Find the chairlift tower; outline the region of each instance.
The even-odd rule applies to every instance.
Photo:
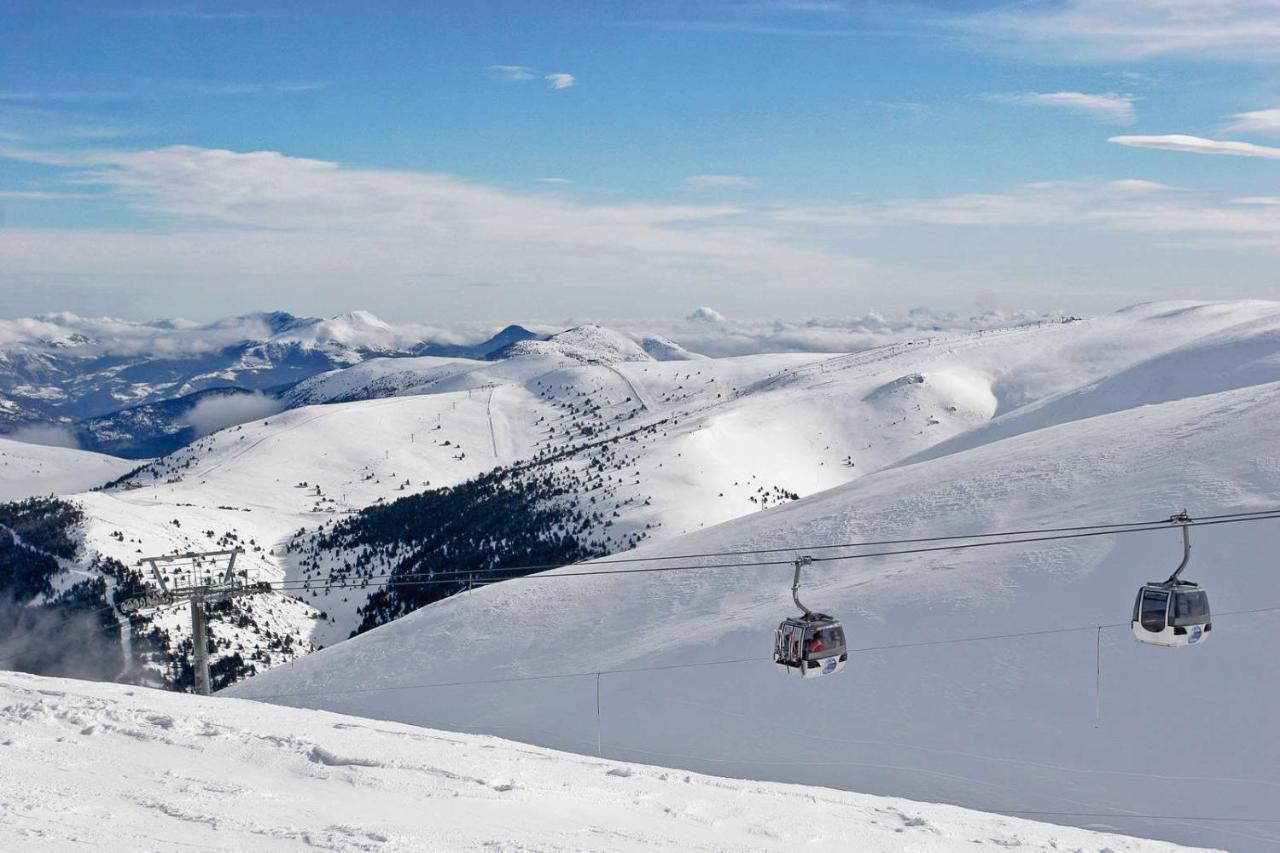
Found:
[[[242,548],[208,552],[189,552],[139,559],[138,566],[149,568],[155,586],[155,590],[123,600],[119,605],[121,610],[129,613],[186,602],[190,605],[193,649],[192,660],[196,692],[201,695],[211,695],[211,681],[209,673],[206,604],[249,595],[272,592],[269,582],[250,582],[246,571],[235,569],[236,557],[244,552]]]

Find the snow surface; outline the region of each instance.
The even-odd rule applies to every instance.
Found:
[[[37,445],[0,437],[0,502],[19,500],[30,497],[79,492],[102,485],[121,476],[141,464],[138,460],[130,460],[69,448]]]
[[[1190,578],[1207,584],[1216,613],[1212,640],[1189,650],[1154,649],[1136,644],[1126,628],[1136,586],[1167,575],[1181,554],[1176,531],[823,564],[809,571],[805,601],[843,617],[854,649],[1068,628],[1063,634],[858,651],[841,677],[797,685],[768,664],[774,625],[792,612],[789,565],[560,580],[511,581],[439,603],[359,637],[231,688],[232,694],[445,728],[467,727],[567,750],[594,751],[595,671],[601,678],[602,746],[607,757],[948,802],[986,810],[1059,812],[1055,820],[1238,850],[1276,849],[1280,826],[1246,819],[1275,819],[1280,798],[1280,664],[1273,652],[1280,633],[1277,613],[1232,614],[1280,604],[1280,583],[1273,569],[1280,524],[1198,528]],[[821,466],[806,492],[843,479],[846,485],[635,552],[655,556],[815,544],[1165,517],[1185,507],[1197,515],[1280,506],[1280,367],[1274,358],[1280,306],[1274,303],[1147,305],[1094,321],[966,337],[827,359],[745,383],[731,404],[714,405],[671,431],[657,460],[691,453],[680,474],[647,486],[674,490],[692,523],[717,477],[776,464],[799,475],[798,460],[825,461],[799,424],[833,442],[822,453],[853,454],[858,467]],[[707,369],[702,362],[621,365],[643,398],[659,408],[681,394],[664,371]],[[966,430],[1021,420],[1008,434],[910,465],[903,460]],[[576,673],[576,677],[427,689],[412,685]],[[741,659],[740,664],[609,674],[609,670]],[[1020,411],[1059,412],[1038,421]]]
[[[281,851],[300,850],[370,851],[459,850],[548,851],[568,850],[789,851],[797,850],[922,851],[999,848],[1033,851],[1173,851],[1173,845],[1071,829],[944,806],[816,788],[711,777],[640,764],[561,753],[485,736],[448,733],[345,716],[107,685],[0,673],[0,848],[9,850],[164,849]]]

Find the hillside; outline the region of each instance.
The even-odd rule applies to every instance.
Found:
[[[184,417],[203,396],[217,391],[230,395],[283,389],[319,373],[354,365],[371,358],[438,356],[483,358],[506,345],[536,336],[519,326],[508,326],[487,339],[471,343],[434,340],[439,330],[416,326],[394,326],[363,310],[327,318],[299,317],[283,312],[260,312],[199,324],[178,320],[132,322],[109,317],[87,318],[65,313],[0,322],[0,430],[9,433],[30,425],[46,429],[55,423],[87,449],[140,458],[166,453],[210,430],[195,429]],[[251,409],[229,424],[254,419]],[[474,339],[483,332],[474,330],[463,337]]]
[[[25,784],[0,787],[0,846],[9,849],[156,849],[156,844],[201,850],[589,850],[771,851],[821,845],[884,851],[930,851],[984,845],[1031,851],[1174,851],[1173,845],[1059,827],[937,805],[815,788],[717,778],[642,764],[560,753],[485,736],[450,733],[323,713],[12,674],[0,674],[0,739],[5,745],[5,772]]]
[[[859,652],[841,677],[797,686],[767,664],[775,624],[791,611],[787,565],[504,583],[440,602],[372,632],[232,688],[229,694],[447,728],[466,727],[560,748],[593,749],[596,672],[734,659],[734,664],[605,675],[601,680],[604,754],[738,776],[818,784],[996,810],[1061,812],[1056,820],[1239,850],[1267,850],[1280,839],[1274,825],[1246,820],[1273,816],[1280,752],[1274,737],[1279,623],[1274,613],[1228,614],[1280,604],[1280,587],[1270,566],[1280,532],[1272,522],[1198,529],[1190,578],[1206,583],[1217,615],[1212,643],[1179,652],[1138,646],[1125,627],[1137,585],[1169,574],[1180,554],[1176,532],[820,564],[810,571],[806,602],[845,617],[852,647],[877,647],[1062,629],[1063,634]],[[1116,375],[1158,390],[1168,354],[1190,344],[1210,364],[1253,364],[1252,372],[1209,371],[1194,396],[1071,418],[916,464],[900,464],[912,442],[900,439],[897,459],[862,450],[856,480],[805,499],[634,552],[648,557],[768,548],[803,550],[802,545],[1165,517],[1186,506],[1194,516],[1280,505],[1280,468],[1272,429],[1280,414],[1280,377],[1260,353],[1277,322],[1275,305],[1149,306],[1113,317],[919,351],[859,356],[749,384],[737,407],[803,387],[814,406],[836,365],[855,361],[863,405],[875,408],[895,399],[905,417],[922,420],[955,404],[973,426]],[[586,676],[428,689],[402,686],[574,673]],[[812,421],[813,410],[794,397],[772,409]],[[872,440],[893,433],[871,421],[850,430]],[[705,422],[669,443],[685,448],[710,426]],[[856,417],[863,409],[842,396],[832,410]],[[1237,821],[1196,821],[1197,815],[1242,818]]]
[[[29,497],[56,494],[72,494],[102,485],[121,476],[137,466],[138,462],[69,448],[37,445],[0,437],[0,502],[19,500]]]
[[[373,611],[362,612],[382,576],[482,570],[522,560],[525,544],[575,531],[560,553],[602,553],[679,536],[857,479],[1113,374],[1135,369],[1181,346],[1207,345],[1255,325],[1264,336],[1278,309],[1272,302],[1146,305],[1095,320],[936,336],[847,355],[782,354],[691,361],[587,363],[563,354],[524,355],[489,361],[432,357],[374,359],[306,381],[295,388],[294,409],[215,432],[152,464],[112,490],[79,496],[88,520],[79,534],[87,563],[96,552],[129,564],[144,555],[239,544],[249,550],[242,564],[261,579],[284,583],[297,598],[262,599],[215,616],[216,660],[239,653],[253,670],[273,666],[457,589],[458,583],[392,589]],[[505,490],[552,478],[544,503],[512,518],[544,518],[545,525],[513,533],[507,522],[467,511],[463,523],[481,547],[443,559],[437,551],[411,547],[435,540],[431,519],[458,508],[458,487],[482,475],[497,477]],[[361,513],[420,493],[436,510],[407,513],[399,544],[386,542],[379,515]],[[182,612],[157,613],[156,623],[180,643],[187,633]]]

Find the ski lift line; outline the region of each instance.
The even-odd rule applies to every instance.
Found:
[[[538,675],[502,677],[497,678],[368,687],[356,687],[330,690],[304,691],[246,696],[242,698],[258,700],[298,697],[318,697],[404,690],[447,688],[594,677],[598,675],[630,674],[755,663],[772,662],[772,657],[757,656],[684,663]],[[865,647],[848,649],[849,654],[899,649],[960,644],[998,640],[1026,638],[1055,634],[1074,633],[1129,626],[1127,622],[1022,632]],[[1280,605],[1269,607],[1219,613],[1215,618],[1280,611]]]
[[[981,539],[1048,533],[1102,530],[1121,532],[1142,532],[1148,529],[1164,529],[1175,522],[1169,518],[1154,521],[1123,523],[1108,523],[1058,528],[1044,528],[996,533],[924,538],[873,541],[825,545],[815,545],[651,557],[624,558],[596,561],[591,565],[604,565],[684,559],[806,551],[916,543]],[[563,568],[580,563],[497,567],[467,571],[450,571],[401,575],[400,579],[424,578],[443,581],[455,578],[471,577],[477,574],[510,571],[536,572]],[[1200,517],[1182,525],[1187,526],[1235,521],[1266,520],[1280,517],[1280,508],[1242,513],[1235,513]],[[278,586],[286,588],[307,583],[303,581],[291,581]],[[372,577],[394,577],[385,572]],[[766,563],[751,563],[743,566],[762,565]],[[881,556],[877,555],[849,555],[853,556]],[[715,568],[719,566],[702,566],[706,568]],[[816,558],[829,560],[837,558]]]
[[[590,564],[595,566],[660,561],[825,550],[981,539],[996,539],[1018,536],[1096,531],[1087,535],[1141,532],[1167,529],[1170,525],[1189,526],[1203,526],[1226,523],[1280,519],[1280,508],[1198,517],[1188,522],[1176,522],[1168,519],[1140,522],[1091,524],[1068,527],[1031,529],[994,533],[828,544],[813,544],[774,548],[647,557],[638,557],[598,560]],[[440,581],[505,571],[539,572],[569,567],[580,563],[559,563],[522,566],[504,566],[468,571],[450,571],[404,575],[399,578],[426,578]],[[1056,538],[1068,539],[1081,537],[1064,535],[1032,539],[1023,538],[1006,542],[983,542],[925,549],[813,558],[815,562],[899,554],[906,554],[1023,542],[1049,541]],[[791,560],[781,561],[734,564],[746,567],[768,565],[793,564]],[[713,564],[697,567],[671,567],[676,568],[712,568],[729,567],[725,564]],[[277,586],[289,588],[304,581],[291,581]],[[384,572],[373,577],[395,577]]]
[[[1082,532],[1052,534],[1009,539],[880,551],[812,558],[813,562],[835,562],[891,556],[901,556],[1007,545],[1027,544],[1156,531],[1169,529],[1168,520],[1102,529],[1086,529]],[[748,562],[663,566],[609,570],[593,570],[552,573],[534,573],[501,578],[484,579],[475,586],[485,586],[509,581],[557,579],[591,576],[673,572],[794,565],[794,560],[768,560]],[[540,572],[539,566],[486,569],[465,572],[399,576],[404,577],[425,577],[425,580],[400,580],[393,574],[381,582],[370,582],[366,579],[345,583],[308,585],[307,581],[290,581],[273,588],[288,591],[448,584],[455,585],[463,578],[495,572],[516,570]],[[1280,519],[1280,511],[1270,511],[1265,515],[1256,513],[1220,517],[1214,520],[1195,520],[1179,524],[1185,526],[1208,526]],[[586,564],[561,564],[547,568],[569,568],[575,565],[608,565],[612,560]],[[781,550],[793,552],[816,549],[808,546],[797,546]]]

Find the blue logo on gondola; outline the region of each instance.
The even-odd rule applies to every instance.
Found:
[[[824,662],[822,670],[824,674],[830,674],[836,670],[838,663],[838,657],[831,657]]]
[[[1203,632],[1202,628],[1198,626],[1194,626],[1191,630],[1189,635],[1188,644],[1193,644],[1202,638]]]

